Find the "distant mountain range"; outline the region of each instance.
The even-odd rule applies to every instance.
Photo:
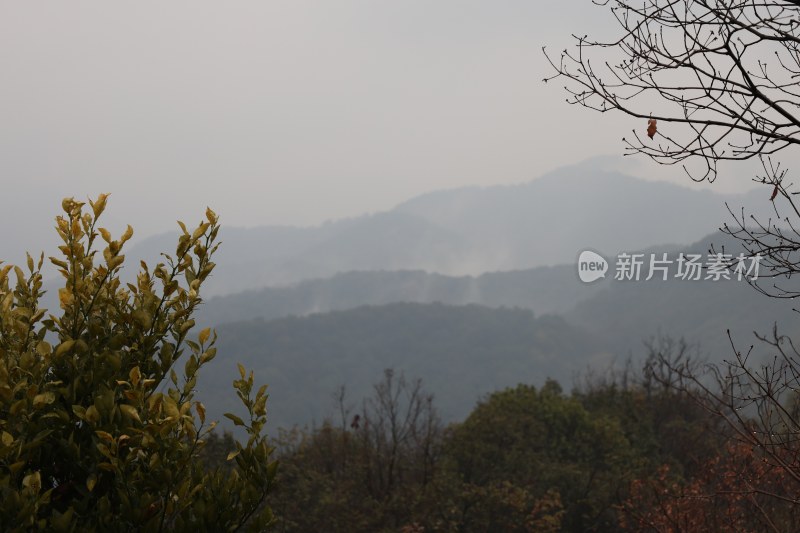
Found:
[[[424,380],[448,421],[464,416],[482,394],[521,382],[537,384],[552,376],[568,387],[576,373],[591,368],[602,372],[613,361],[642,357],[644,340],[658,334],[687,338],[713,361],[733,355],[726,331],[731,330],[737,349],[746,350],[754,341],[753,330],[765,333],[778,321],[781,331],[800,338],[800,324],[790,302],[766,298],[741,281],[681,281],[620,282],[613,280],[613,266],[606,279],[587,285],[578,280],[576,262],[579,252],[590,247],[612,261],[619,251],[706,253],[711,244],[736,253],[736,243],[715,230],[731,218],[724,203],[767,217],[772,206],[762,191],[727,196],[649,181],[577,165],[516,186],[459,189],[422,195],[386,212],[306,228],[272,227],[242,229],[222,227],[218,266],[203,293],[206,300],[198,315],[198,326],[218,326],[220,352],[197,385],[213,419],[236,407],[230,388],[239,361],[256,370],[257,380],[271,384],[271,427],[318,422],[330,407],[330,394],[344,384],[356,403],[389,366]],[[165,234],[145,240],[127,251],[129,274],[141,258],[152,264],[175,247],[176,234]],[[51,282],[48,297],[54,309],[56,293]],[[760,345],[755,359],[768,354]]]
[[[736,349],[745,352],[755,343],[753,363],[771,354],[752,332],[768,334],[777,322],[781,332],[800,339],[800,318],[792,310],[793,302],[764,297],[742,280],[694,281],[677,279],[642,281],[614,281],[613,257],[607,256],[613,265],[605,280],[586,285],[578,279],[576,264],[488,274],[476,277],[455,277],[419,272],[352,272],[327,279],[302,282],[292,287],[265,289],[209,299],[199,315],[200,324],[218,324],[220,348],[215,368],[200,385],[201,393],[211,392],[215,405],[234,407],[218,393],[234,379],[235,361],[243,361],[272,386],[276,424],[318,422],[330,406],[330,395],[339,385],[347,385],[354,401],[370,391],[370,385],[388,366],[425,379],[429,389],[439,397],[445,418],[454,420],[469,410],[480,395],[520,382],[541,383],[549,376],[569,387],[578,372],[591,370],[602,373],[613,362],[621,363],[629,356],[637,363],[645,353],[644,341],[660,335],[686,339],[708,360],[718,362],[733,356],[729,330]],[[738,243],[718,232],[688,246],[646,248],[642,253],[697,254],[706,257],[711,246],[736,255]]]
[[[675,280],[666,282],[610,282],[563,315],[536,315],[528,309],[474,305],[451,306],[438,303],[387,303],[297,317],[245,320],[217,325],[219,354],[203,374],[197,387],[213,418],[220,419],[224,411],[238,408],[229,387],[236,375],[236,362],[242,362],[271,387],[271,427],[318,422],[332,410],[331,395],[341,385],[348,387],[350,402],[357,402],[368,393],[385,368],[393,368],[411,377],[422,377],[446,420],[456,420],[468,412],[483,394],[519,383],[542,384],[547,377],[556,378],[568,389],[580,373],[605,372],[613,362],[621,366],[629,356],[637,366],[646,352],[644,341],[662,335],[685,339],[697,348],[697,354],[715,363],[734,356],[726,331],[730,330],[737,350],[744,352],[755,343],[753,363],[772,355],[753,335],[754,330],[767,335],[777,321],[781,333],[800,339],[800,317],[791,311],[791,302],[766,298],[741,281],[687,281]]]
[[[730,217],[724,205],[755,207],[758,213],[766,213],[771,205],[758,190],[744,195],[722,195],[659,182],[645,181],[618,173],[592,169],[591,165],[578,165],[553,172],[532,181],[518,185],[438,191],[409,200],[390,211],[304,228],[291,227],[223,228],[219,235],[223,242],[217,257],[218,268],[205,287],[206,296],[229,294],[258,288],[290,285],[305,280],[328,277],[349,271],[414,270],[461,276],[572,263],[580,250],[590,247],[612,254],[659,244],[691,242],[721,226]],[[157,262],[160,252],[174,250],[177,234],[169,233],[146,239],[127,252],[131,258]]]
[[[638,345],[643,337],[657,332],[702,341],[711,352],[718,353],[728,348],[724,328],[749,334],[754,330],[768,331],[773,323],[791,315],[792,301],[768,299],[759,294],[745,282],[661,280],[646,282],[619,282],[614,280],[613,264],[605,279],[589,284],[582,283],[577,277],[577,264],[570,264],[516,271],[487,273],[479,276],[455,277],[417,271],[358,271],[335,275],[330,278],[304,281],[288,287],[268,288],[212,298],[206,301],[198,314],[200,323],[213,325],[257,318],[265,320],[351,309],[366,305],[383,305],[396,302],[439,303],[450,305],[477,304],[494,308],[505,307],[532,310],[536,315],[561,314],[573,323],[607,337],[609,345],[626,352]],[[627,251],[645,253],[669,253],[674,257],[680,252],[705,255],[713,245],[716,250],[724,247],[727,253],[739,253],[739,243],[718,231],[687,246],[669,246]],[[709,338],[708,328],[718,323],[725,323],[712,342]]]

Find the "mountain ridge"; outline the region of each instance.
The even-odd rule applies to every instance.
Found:
[[[496,271],[522,270],[542,266],[552,266],[573,261],[578,250],[586,248],[604,249],[611,253],[626,249],[638,249],[661,242],[689,242],[715,229],[730,218],[724,203],[757,207],[758,214],[770,207],[767,201],[759,203],[756,191],[738,195],[723,195],[664,182],[647,181],[616,172],[593,170],[580,165],[557,170],[522,184],[434,191],[412,198],[390,210],[309,227],[271,226],[244,229],[223,227],[219,235],[223,242],[217,257],[218,268],[205,287],[208,297],[258,288],[281,286],[354,270],[422,270],[455,276],[476,275]],[[168,233],[143,240],[127,252],[133,257],[153,262],[161,251],[173,249],[177,233]]]

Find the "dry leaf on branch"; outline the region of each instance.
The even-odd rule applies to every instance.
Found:
[[[650,119],[649,118],[648,123],[647,134],[651,140],[654,136],[657,130],[656,123],[656,119]]]

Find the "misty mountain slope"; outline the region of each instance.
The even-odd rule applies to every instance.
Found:
[[[734,209],[743,205],[765,214],[770,206],[754,191],[746,195],[719,195],[707,190],[698,191],[664,182],[645,181],[616,172],[594,171],[587,165],[578,165],[558,170],[525,184],[484,188],[468,188],[428,194],[401,204],[395,210],[414,215],[469,236],[474,246],[494,255],[494,260],[487,258],[483,271],[517,269],[523,266],[552,265],[574,261],[577,251],[587,248],[601,249],[610,253],[640,249],[654,244],[691,242],[699,236],[714,231],[731,218],[724,205],[728,201]]]
[[[538,290],[575,286],[571,295],[559,301],[577,300],[563,318],[550,315],[534,317],[531,310],[415,303],[396,303],[272,320],[248,320],[219,325],[221,362],[201,386],[212,395],[234,377],[236,360],[244,361],[273,386],[273,404],[278,425],[320,419],[329,405],[329,393],[342,383],[348,386],[354,399],[367,394],[383,367],[397,367],[412,376],[423,376],[447,417],[456,418],[468,411],[477,395],[517,382],[539,383],[547,375],[568,384],[575,373],[591,368],[602,371],[613,360],[621,362],[630,354],[638,361],[645,352],[643,341],[657,335],[666,335],[699,345],[701,356],[717,362],[732,356],[726,331],[730,329],[739,351],[756,344],[754,363],[770,352],[753,337],[753,330],[768,334],[776,321],[782,332],[800,339],[800,317],[792,311],[792,301],[766,298],[743,281],[685,281],[677,279],[642,281],[606,281],[588,285],[578,282],[574,264],[521,272],[488,274],[477,278],[454,278],[417,272],[353,272],[329,279],[302,283],[293,288],[271,289],[209,300],[206,311],[216,304],[229,304],[201,317],[213,325],[213,317],[266,316],[306,308],[314,302],[320,308],[353,305],[359,302],[412,297],[491,302],[499,307],[515,300],[535,305]],[[718,232],[688,246],[648,248],[645,254],[667,252],[674,258],[678,252],[706,254],[711,244],[735,255],[737,242]],[[612,265],[607,277],[614,277],[614,257],[606,255]]]
[[[730,328],[739,350],[745,351],[755,341],[752,330],[768,333],[776,319],[782,332],[800,339],[799,317],[791,311],[791,302],[773,300],[758,294],[744,282],[675,282],[611,283],[563,317],[552,315],[535,317],[530,310],[434,304],[399,303],[266,321],[252,320],[218,325],[218,355],[199,382],[200,397],[218,419],[224,411],[237,409],[234,397],[226,392],[235,375],[237,360],[256,371],[258,379],[271,385],[271,427],[318,421],[331,410],[330,395],[339,385],[346,385],[352,402],[369,393],[384,367],[393,367],[415,377],[423,377],[447,420],[455,420],[467,413],[481,394],[521,382],[539,384],[547,377],[555,377],[568,387],[576,375],[590,368],[602,372],[613,360],[621,364],[630,354],[636,366],[646,352],[643,341],[659,334],[685,339],[699,346],[702,357],[718,362],[732,355],[725,331]],[[756,342],[754,362],[770,352]]]
[[[744,284],[723,288],[701,283],[692,285],[688,292],[687,282],[662,284],[654,287],[631,283],[611,283],[614,276],[614,255],[605,254],[612,264],[605,280],[589,284],[582,283],[578,278],[575,264],[570,264],[517,271],[488,273],[475,277],[454,277],[417,271],[356,271],[337,275],[330,278],[305,281],[291,286],[264,289],[211,298],[204,304],[199,313],[200,323],[213,324],[258,318],[271,319],[280,317],[349,309],[364,305],[381,305],[395,302],[442,303],[453,305],[478,304],[493,307],[518,307],[533,310],[537,315],[550,313],[561,314],[572,311],[575,318],[581,317],[582,303],[598,297],[601,291],[624,294],[627,290],[640,291],[642,298],[635,309],[648,304],[647,297],[673,300],[678,293],[696,310],[715,301],[736,301],[738,306],[746,306],[749,300],[760,296]],[[646,254],[670,252],[674,257],[679,252],[706,254],[712,245],[725,248],[728,253],[738,253],[741,249],[738,242],[718,231],[690,245],[659,245],[629,252]],[[676,311],[675,317],[662,317],[661,326],[685,333],[695,327],[684,319],[691,314],[682,313],[677,303],[666,307]],[[611,320],[617,312],[609,311],[606,319]],[[647,329],[652,331],[654,323],[650,322]],[[728,311],[717,312],[725,317]],[[646,317],[636,317],[640,323]],[[673,295],[673,286],[678,292]]]
[[[659,182],[645,181],[615,172],[593,170],[591,165],[577,165],[519,185],[437,191],[408,201],[390,211],[306,228],[264,227],[245,229],[224,227],[219,234],[223,242],[216,260],[218,267],[206,287],[205,296],[227,294],[271,286],[286,285],[354,270],[422,270],[455,276],[474,275],[495,271],[524,270],[541,266],[573,263],[579,251],[586,248],[602,249],[609,253],[643,248],[657,243],[688,242],[721,226],[730,216],[723,205],[756,207],[762,212],[771,206],[758,189],[746,195],[727,196]],[[157,261],[159,252],[174,250],[176,234],[151,237],[127,251],[131,258]]]
[[[423,377],[427,390],[436,395],[436,404],[447,421],[465,416],[483,394],[520,383],[540,383],[550,376],[568,384],[575,372],[583,370],[590,361],[606,361],[608,356],[591,336],[553,316],[534,317],[530,311],[515,309],[491,309],[475,305],[458,307],[435,304],[391,304],[309,316],[266,321],[258,320],[220,325],[217,357],[201,376],[197,391],[214,418],[220,418],[224,411],[238,408],[228,388],[237,374],[236,361],[255,371],[257,381],[270,383],[269,414],[271,427],[318,421],[331,410],[330,394],[342,385],[346,385],[350,401],[355,402],[368,395],[385,368],[394,368],[405,373],[407,377]]]
[[[219,238],[221,245],[215,257],[217,267],[205,286],[205,295],[225,294],[273,285],[289,284],[304,279],[326,277],[341,272],[359,269],[388,269],[422,268],[431,269],[445,263],[459,264],[467,246],[457,234],[409,214],[387,212],[334,222],[311,228],[277,227],[239,228],[221,227]],[[161,235],[146,239],[128,251],[131,258],[154,263],[161,260],[160,251],[173,252],[177,242],[177,233]]]
[[[301,279],[324,276],[330,273],[350,271],[356,269],[368,270],[383,269],[392,270],[414,268],[433,270],[440,268],[450,270],[459,264],[468,249],[468,243],[455,232],[415,216],[396,212],[387,212],[366,217],[340,230],[334,239],[326,239],[311,246],[283,261],[281,267]]]
[[[198,313],[198,323],[215,324],[260,318],[267,320],[281,317],[350,309],[365,305],[380,305],[399,302],[432,303],[437,302],[452,305],[479,304],[492,307],[518,307],[533,310],[535,314],[563,313],[601,289],[602,283],[586,285],[579,282],[573,265],[561,265],[554,267],[542,267],[521,271],[487,273],[476,277],[455,277],[421,271],[354,271],[336,275],[330,278],[310,280],[286,287],[267,288],[211,298],[206,301]]]
[[[700,345],[701,350],[716,362],[731,357],[732,351],[726,330],[730,330],[738,350],[745,350],[755,343],[755,354],[768,355],[769,351],[752,333],[769,334],[776,322],[781,332],[800,338],[800,316],[792,310],[797,304],[791,300],[770,298],[760,293],[746,282],[734,279],[717,281],[707,280],[692,281],[677,279],[672,275],[668,280],[655,279],[648,281],[614,281],[613,263],[607,276],[610,280],[603,288],[590,296],[563,315],[570,323],[588,330],[599,336],[619,354],[640,349],[642,339],[659,333],[675,337],[684,337],[689,341]],[[651,248],[653,252],[670,252],[670,258],[675,258],[679,252],[699,254],[705,259],[713,243],[714,250],[737,255],[742,249],[737,240],[718,232],[690,245],[671,249]],[[763,277],[757,281],[763,287],[770,287],[774,281]]]
[[[710,360],[717,361],[732,357],[733,353],[726,333],[730,329],[738,351],[745,351],[755,342],[755,353],[761,355],[772,354],[765,345],[757,341],[753,333],[769,334],[776,322],[782,332],[800,340],[800,317],[792,311],[792,301],[769,299],[758,293],[744,282],[732,281],[680,281],[652,282],[616,283],[587,300],[565,315],[568,322],[593,332],[618,353],[635,353],[641,349],[643,339],[660,334],[685,339],[693,344],[698,344],[701,350]]]

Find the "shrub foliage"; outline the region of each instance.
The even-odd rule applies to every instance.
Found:
[[[118,240],[96,224],[107,203],[107,194],[87,203],[64,199],[56,228],[63,242],[60,257],[49,257],[64,279],[58,294],[61,312],[53,314],[39,307],[43,292],[42,273],[44,254],[36,262],[29,254],[26,271],[17,266],[0,266],[0,530],[47,530],[62,531],[259,530],[273,520],[265,501],[277,469],[262,431],[266,418],[266,385],[255,391],[253,375],[240,366],[241,378],[233,383],[248,416],[225,415],[247,430],[248,439],[226,457],[235,468],[211,468],[201,460],[201,447],[216,423],[206,420],[204,405],[194,398],[198,372],[214,358],[216,334],[205,328],[190,339],[202,285],[215,266],[211,260],[219,227],[217,215],[208,208],[205,220],[190,232],[183,223],[175,254],[163,254],[164,261],[151,269],[143,261],[131,284],[120,279],[125,258],[121,251],[134,232],[129,227]]]

